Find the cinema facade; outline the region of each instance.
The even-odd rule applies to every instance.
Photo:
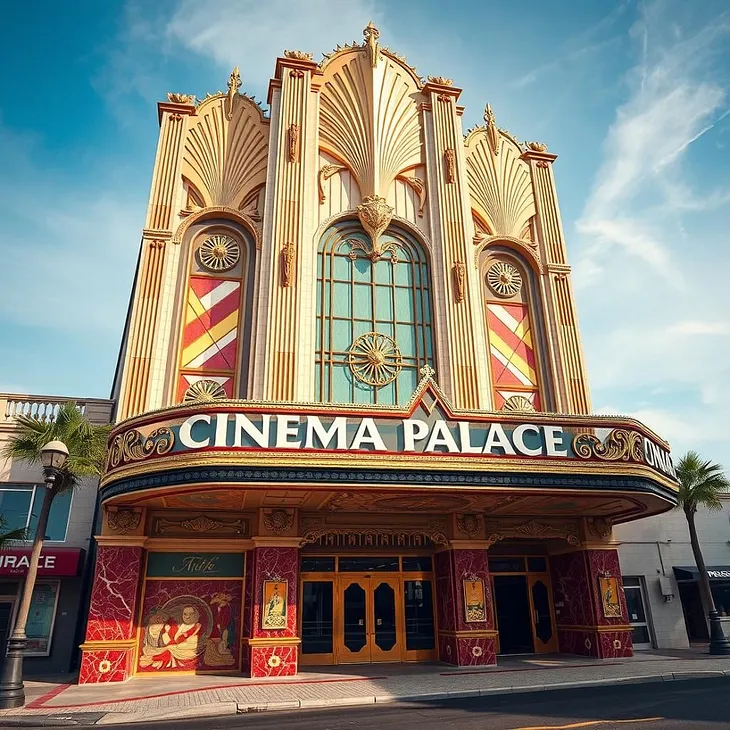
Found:
[[[284,51],[270,84],[268,116],[242,90],[238,68],[230,76],[227,90],[201,99],[175,92],[159,105],[160,137],[137,272],[115,384],[117,416],[101,491],[97,559],[80,676],[81,683],[123,681],[134,675],[231,672],[257,677],[294,675],[300,666],[437,661],[460,666],[490,665],[504,654],[565,652],[603,658],[631,656],[633,644],[612,525],[667,511],[676,502],[676,478],[666,442],[633,419],[591,415],[552,167],[556,157],[539,142],[521,143],[498,125],[488,105],[481,125],[463,134],[459,88],[443,76],[422,80],[404,59],[380,45],[378,30],[370,24],[361,44],[343,46],[316,64],[308,52]]]

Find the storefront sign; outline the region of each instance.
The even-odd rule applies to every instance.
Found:
[[[69,548],[44,548],[40,557],[38,574],[42,576],[74,576],[78,574],[82,550]],[[0,551],[0,576],[22,576],[27,574],[31,553],[31,549],[9,549]]]
[[[221,577],[242,578],[244,574],[244,553],[203,553],[199,552],[179,553],[171,553],[153,552],[148,555],[147,572],[147,577],[152,578],[166,577],[189,578],[217,578]]]
[[[709,578],[714,579],[730,579],[730,569],[724,570],[716,570],[708,569],[707,571]]]

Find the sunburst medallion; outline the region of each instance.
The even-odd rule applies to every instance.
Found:
[[[511,264],[502,261],[498,261],[491,265],[487,273],[487,282],[494,293],[501,297],[505,298],[515,296],[520,290],[522,286],[522,278],[517,268]]]
[[[522,413],[535,412],[535,408],[532,403],[527,397],[519,395],[513,395],[506,400],[501,410],[508,412]]]
[[[395,380],[402,368],[402,357],[399,349],[393,339],[380,333],[372,332],[359,336],[353,343],[348,351],[348,364],[354,376],[363,383],[377,387],[381,387]]]
[[[239,260],[240,256],[240,246],[232,237],[222,234],[217,234],[209,237],[201,244],[198,250],[198,258],[202,266],[210,271],[219,272],[227,271],[235,267]]]
[[[195,381],[185,392],[183,398],[183,403],[202,402],[210,402],[227,398],[226,391],[222,385],[214,380],[206,379]]]

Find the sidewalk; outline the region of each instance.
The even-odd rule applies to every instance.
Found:
[[[497,667],[458,668],[440,664],[422,665],[374,665],[305,669],[293,678],[258,679],[224,676],[138,677],[119,685],[83,685],[29,681],[26,686],[29,703],[21,710],[0,711],[0,728],[6,719],[36,721],[64,718],[67,723],[124,724],[158,719],[209,716],[268,710],[284,710],[403,701],[426,701],[457,697],[541,691],[553,689],[698,678],[705,676],[730,676],[730,657],[711,657],[704,652],[690,651],[642,652],[631,659],[603,660],[564,655],[501,658]]]

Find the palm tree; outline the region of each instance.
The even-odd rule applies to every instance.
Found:
[[[7,531],[7,522],[4,517],[0,514],[0,551],[13,547],[15,543],[24,541],[27,537],[27,532],[26,528],[15,528],[17,529]]]
[[[708,614],[710,622],[710,654],[730,654],[730,642],[724,635],[712,594],[710,583],[696,528],[695,517],[699,506],[711,510],[722,510],[721,495],[730,490],[730,481],[725,476],[721,465],[703,460],[696,451],[688,451],[678,462],[676,470],[679,481],[678,498],[678,507],[684,511],[688,524],[692,549],[699,575],[699,585],[702,602]]]
[[[51,476],[46,476],[46,487],[33,541],[28,570],[7,660],[0,679],[0,684],[8,697],[0,698],[0,705],[4,708],[17,706],[24,703],[24,695],[22,685],[22,650],[25,644],[25,631],[51,506],[55,497],[59,494],[74,489],[84,477],[99,477],[103,472],[107,441],[111,427],[107,425],[94,425],[87,420],[74,402],[64,402],[59,408],[53,420],[41,420],[32,416],[19,415],[16,419],[17,431],[6,443],[2,450],[2,456],[34,464],[41,465],[41,453],[45,446],[58,441],[68,449],[68,457],[63,467]],[[15,639],[16,647],[11,645]]]

